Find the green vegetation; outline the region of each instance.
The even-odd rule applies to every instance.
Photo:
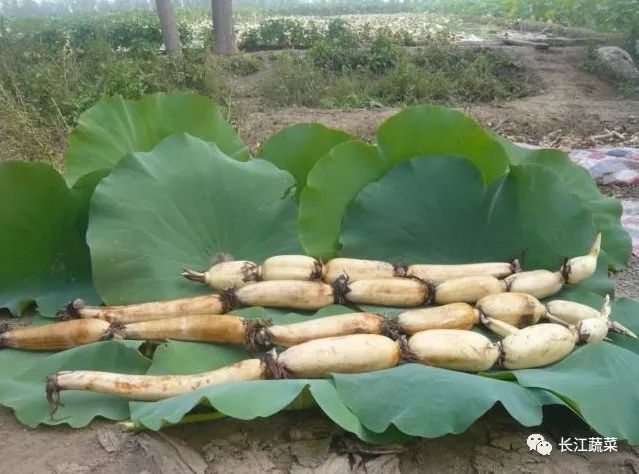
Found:
[[[326,258],[337,256],[442,263],[505,261],[525,249],[524,269],[555,268],[563,255],[582,255],[598,231],[604,236],[596,274],[579,285],[568,285],[556,296],[599,308],[605,295],[614,291],[607,268],[621,268],[629,258],[631,241],[619,222],[620,202],[602,195],[588,174],[558,150],[525,150],[483,128],[472,119],[454,110],[421,106],[404,109],[380,125],[374,146],[322,125],[296,124],[272,135],[252,160],[242,140],[222,118],[220,107],[194,94],[171,95],[155,94],[139,101],[105,100],[81,115],[68,141],[64,176],[45,163],[0,162],[0,217],[4,230],[0,235],[0,307],[9,307],[16,316],[32,301],[41,315],[35,323],[44,325],[71,296],[113,304],[166,299],[209,292],[205,287],[186,283],[180,275],[180,266],[207,267],[213,253],[230,252],[237,258],[260,260],[275,254],[304,252]],[[639,422],[627,414],[637,405],[639,393],[639,341],[611,334],[611,341],[581,346],[559,363],[539,369],[463,373],[408,363],[391,369],[363,374],[337,374],[323,379],[253,381],[212,386],[157,402],[128,402],[117,396],[70,390],[55,416],[50,415],[44,388],[46,376],[62,370],[89,369],[138,374],[184,374],[214,369],[248,357],[241,347],[170,340],[142,354],[139,342],[117,340],[97,342],[58,353],[0,349],[0,404],[12,408],[24,425],[63,424],[81,428],[99,416],[114,420],[128,419],[155,430],[177,421],[205,400],[197,409],[247,420],[271,415],[286,408],[304,392],[338,425],[369,442],[403,441],[412,436],[434,437],[463,431],[499,401],[516,421],[528,426],[541,424],[544,405],[560,405],[604,436],[613,436],[635,444],[639,439]],[[277,324],[342,313],[354,309],[331,305],[315,313],[246,307],[233,312],[245,318],[269,317]],[[622,299],[613,301],[612,318],[638,332],[638,303]],[[384,308],[391,314],[402,309]]]
[[[602,31],[622,31],[636,35],[639,31],[639,13],[636,0],[608,0],[604,2],[596,0],[484,0],[480,1],[464,0],[451,0],[435,4],[432,8],[441,11],[471,15],[485,15],[515,19],[533,19],[537,21],[563,23],[570,26],[589,28]]]
[[[261,261],[272,255],[305,253],[325,260],[335,256],[440,263],[506,261],[523,254],[523,269],[556,268],[563,257],[583,254],[599,231],[604,236],[596,274],[579,285],[566,285],[557,296],[598,308],[615,287],[607,272],[625,267],[632,244],[620,221],[621,203],[602,195],[590,175],[558,150],[528,150],[488,131],[461,112],[421,103],[460,105],[520,97],[534,91],[535,82],[518,62],[493,50],[455,44],[448,33],[351,23],[343,19],[268,18],[256,9],[252,25],[238,32],[244,52],[230,57],[213,57],[207,13],[180,12],[177,20],[185,49],[182,57],[169,57],[162,52],[159,25],[153,11],[32,19],[13,17],[0,25],[0,179],[0,307],[19,317],[28,307],[37,309],[36,324],[48,324],[58,308],[77,296],[92,304],[123,304],[209,293],[206,287],[187,283],[179,274],[180,267],[207,268],[214,254],[231,253],[235,258]],[[306,396],[343,428],[370,442],[402,441],[412,436],[434,437],[464,431],[498,401],[526,427],[540,424],[544,405],[561,405],[603,435],[639,443],[639,422],[628,414],[639,404],[639,342],[611,334],[611,341],[580,347],[560,363],[541,369],[463,373],[407,363],[380,373],[336,375],[320,380],[272,380],[210,387],[158,402],[131,402],[109,395],[76,391],[68,395],[54,418],[49,413],[44,387],[45,377],[60,370],[85,369],[154,374],[192,373],[217,368],[248,357],[240,347],[173,341],[141,351],[139,342],[104,341],[57,353],[29,353],[0,347],[0,404],[12,409],[25,426],[64,423],[81,428],[98,416],[158,429],[195,409],[245,419],[272,415]],[[638,37],[636,0],[615,0],[599,6],[592,0],[505,0],[402,3],[360,0],[350,3],[281,3],[274,10],[289,14],[350,13],[351,7],[366,12],[431,11],[553,21],[625,33],[629,40]],[[270,136],[253,157],[232,126],[246,98],[277,106],[370,107],[413,104],[380,124],[374,145],[318,124],[296,124]],[[332,305],[315,313],[246,307],[233,312],[243,317],[295,322],[354,310]],[[637,301],[613,300],[613,319],[639,332]],[[585,67],[595,68],[591,51]],[[401,309],[384,308],[390,315]]]
[[[315,107],[362,107],[430,102],[452,104],[500,100],[524,96],[534,90],[533,82],[522,66],[507,56],[492,51],[454,45],[449,34],[445,32],[418,39],[405,30],[394,31],[384,28],[374,28],[369,25],[355,29],[342,19],[331,19],[323,31],[311,23],[305,30],[300,20],[285,19],[264,21],[258,28],[246,31],[242,45],[248,49],[308,49],[308,55],[294,52],[275,56],[271,69],[260,84],[260,94],[266,101],[275,105],[301,105]],[[403,47],[421,43],[420,49],[408,51]]]
[[[639,7],[636,0],[608,0],[604,2],[597,0],[419,0],[404,3],[364,0],[349,0],[349,2],[330,2],[312,3],[288,1],[272,6],[270,12],[285,15],[329,15],[363,13],[390,13],[430,11],[473,16],[488,16],[494,18],[521,19],[530,19],[545,22],[560,23],[575,27],[584,27],[602,31],[618,31],[626,33],[630,40],[639,38]]]
[[[318,42],[309,52],[309,56],[293,53],[279,55],[272,66],[274,70],[261,84],[261,95],[268,101],[276,105],[302,105],[312,107],[362,107],[430,102],[446,104],[456,104],[502,100],[525,96],[535,90],[535,82],[518,62],[503,54],[493,51],[455,45],[445,36],[436,37],[427,45],[408,52],[390,36],[379,34],[366,48],[351,40],[326,39]]]
[[[1,157],[58,161],[59,145],[82,113],[104,96],[119,96],[135,100],[155,92],[196,91],[231,109],[232,118],[242,113],[237,98],[243,87],[237,78],[254,74],[264,68],[251,93],[268,104],[325,107],[363,107],[431,102],[457,105],[473,102],[503,100],[528,94],[534,89],[523,68],[508,57],[494,52],[453,45],[445,34],[429,37],[418,50],[408,52],[403,46],[417,42],[408,32],[369,27],[353,29],[343,20],[332,20],[321,30],[312,25],[305,27],[295,20],[270,20],[247,32],[243,43],[247,49],[290,48],[310,48],[305,52],[269,53],[272,59],[266,63],[261,56],[247,53],[226,57],[213,57],[204,41],[197,43],[198,33],[189,34],[192,42],[181,58],[168,57],[160,50],[161,38],[157,23],[141,12],[120,24],[116,14],[106,15],[103,19],[80,16],[76,21],[66,19],[41,25],[37,28],[27,20],[18,19],[11,23],[0,39],[0,112],[4,116]]]
[[[106,43],[113,49],[126,49],[142,45],[153,45],[158,47],[162,46],[162,35],[158,15],[152,11],[134,11],[125,13],[118,12],[95,14],[88,13],[46,18],[10,18],[6,20],[4,36],[11,38],[24,40],[27,44],[34,43],[47,52],[57,51],[66,46],[75,49],[84,47],[87,43],[98,39]],[[193,26],[205,13],[181,11],[177,18],[179,34],[185,43],[198,39],[196,31]]]
[[[235,76],[247,76],[260,70],[260,59],[253,56],[241,54],[230,57],[215,57],[204,47],[186,49],[183,58],[171,58],[160,51],[161,37],[158,29],[138,20],[151,18],[145,14],[135,15],[120,25],[121,15],[113,15],[115,21],[105,23],[100,30],[100,18],[87,19],[88,28],[81,17],[78,22],[63,20],[48,29],[28,29],[29,21],[18,19],[7,27],[10,31],[0,37],[0,113],[3,117],[2,126],[0,160],[9,158],[59,160],[59,147],[69,129],[77,123],[79,115],[105,96],[119,96],[136,99],[153,92],[196,91],[228,106],[232,92],[229,83]],[[75,30],[65,30],[68,25],[75,25]],[[26,30],[18,29],[21,24]]]
[[[309,49],[321,36],[319,28],[314,24],[304,25],[301,21],[288,18],[274,18],[264,20],[257,26],[250,29],[245,32],[240,39],[240,48],[249,51],[255,51],[271,49]]]
[[[317,22],[313,20],[304,21],[300,18],[270,18],[262,21],[256,26],[250,28],[243,32],[240,41],[240,48],[249,51],[271,50],[278,49],[307,49],[315,47],[319,43],[344,43],[348,42],[361,43],[368,43],[380,36],[391,38],[396,42],[406,46],[414,46],[427,43],[431,36],[427,33],[419,32],[411,33],[406,28],[392,29],[378,24],[372,24],[367,22],[350,25],[346,20],[341,18],[323,19]]]
[[[404,24],[407,17],[387,26],[385,17],[365,16],[342,19],[312,15],[363,12],[431,11],[435,21],[440,13],[503,18],[529,18],[626,33],[630,46],[637,35],[639,9],[634,0],[616,0],[594,7],[593,0],[523,2],[514,0],[390,3],[376,1],[328,2],[320,4],[278,3],[270,10],[246,6],[236,8],[239,46],[246,52],[286,49],[286,53],[243,54],[230,58],[216,58],[209,54],[212,45],[209,14],[204,10],[177,11],[178,28],[186,51],[181,59],[169,58],[161,51],[162,39],[158,18],[154,11],[111,12],[34,18],[8,17],[0,25],[0,114],[5,118],[0,125],[0,158],[41,159],[57,162],[67,131],[76,124],[79,116],[103,96],[119,95],[133,100],[154,92],[194,91],[209,97],[228,108],[227,116],[236,121],[242,117],[242,94],[275,106],[300,105],[319,107],[370,107],[430,102],[451,105],[500,100],[524,96],[535,90],[535,82],[517,62],[493,51],[455,45],[444,30],[439,32],[423,18]],[[278,18],[270,15],[278,13],[298,16]],[[259,73],[259,78],[237,79]],[[587,66],[594,71],[596,64],[589,60]],[[633,88],[620,84],[621,90]],[[407,50],[404,46],[420,46]]]

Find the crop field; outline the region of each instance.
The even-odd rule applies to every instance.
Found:
[[[0,3],[0,328],[0,450],[6,472],[385,473],[432,472],[621,472],[639,465],[639,421],[631,415],[639,404],[639,220],[639,84],[610,71],[599,48],[625,48],[628,59],[639,56],[639,7],[634,0],[534,0],[369,1],[363,0],[235,2],[233,30],[238,51],[220,55],[208,4],[194,0],[173,1],[180,50],[172,49],[156,12],[144,1],[65,3],[60,0],[33,5],[20,1]]]

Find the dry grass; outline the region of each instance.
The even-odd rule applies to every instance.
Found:
[[[54,128],[43,126],[34,119],[34,114],[29,112],[26,106],[9,93],[0,82],[0,161],[13,160],[22,160],[31,161],[42,160],[52,163],[57,169],[62,167],[62,158],[63,144],[66,131],[60,131]]]

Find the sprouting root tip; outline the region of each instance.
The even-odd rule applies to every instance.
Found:
[[[267,378],[276,380],[281,379],[285,379],[292,378],[290,371],[277,361],[277,353],[274,348],[263,356],[262,361],[266,366],[267,374]]]
[[[589,255],[593,257],[598,257],[600,252],[601,246],[602,235],[600,231],[595,238],[595,239],[589,251]]]
[[[254,354],[259,349],[266,349],[271,346],[270,334],[268,332],[267,328],[272,325],[272,320],[265,318],[257,318],[255,319],[244,319],[243,322],[245,334],[244,345],[245,351],[250,355]]]
[[[639,339],[637,335],[631,330],[626,327],[615,321],[611,321],[611,329],[612,331],[617,333],[631,338],[636,340]]]
[[[602,318],[609,319],[611,318],[611,311],[612,313],[610,296],[611,295],[607,294],[604,299],[600,313]]]
[[[67,303],[66,305],[56,312],[56,317],[61,320],[65,320],[76,319],[80,317],[80,311],[87,305],[83,299],[78,298]]]
[[[611,319],[612,313],[611,302],[610,295],[606,295],[600,311],[601,317],[607,319],[609,322],[609,329],[614,332],[634,339],[638,339],[637,335],[633,331],[621,324]]]
[[[345,271],[343,274],[336,278],[332,285],[334,297],[334,304],[344,304],[346,300],[345,295],[351,291],[348,284],[349,282],[349,276]]]
[[[60,400],[60,388],[57,382],[57,374],[54,374],[47,377],[46,382],[46,396],[49,406],[49,413],[52,418],[55,413],[59,405],[61,405]]]
[[[188,280],[202,283],[206,283],[206,274],[202,272],[195,271],[187,268],[182,268],[182,270],[181,275]]]

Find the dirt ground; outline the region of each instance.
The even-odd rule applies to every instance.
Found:
[[[555,451],[546,457],[528,449],[526,439],[531,433],[541,433],[556,446],[562,437],[590,435],[582,427],[563,419],[563,413],[549,411],[546,416],[550,421],[541,428],[523,428],[509,418],[501,408],[495,408],[464,433],[431,440],[414,440],[404,445],[368,446],[342,433],[315,411],[281,413],[270,418],[250,421],[221,420],[168,428],[158,433],[125,431],[119,425],[97,422],[82,430],[59,428],[43,428],[33,431],[19,426],[5,409],[0,410],[0,430],[2,462],[2,472],[13,473],[149,473],[231,473],[246,474],[261,473],[332,474],[353,473],[384,474],[433,472],[444,473],[492,473],[496,472],[541,473],[627,472],[636,473],[639,469],[639,450],[622,444],[614,453],[572,453]],[[315,439],[301,439],[313,434]]]
[[[75,430],[62,427],[31,430],[19,424],[8,409],[0,408],[0,471],[10,473],[125,473],[262,473],[405,473],[434,471],[445,473],[477,472],[481,473],[502,472],[532,473],[639,472],[639,449],[621,444],[617,453],[560,453],[557,449],[547,458],[529,450],[525,442],[529,434],[540,432],[556,446],[562,436],[588,435],[587,428],[565,417],[565,413],[556,409],[548,409],[543,427],[524,428],[518,425],[500,407],[496,407],[464,433],[433,440],[415,440],[403,446],[370,447],[342,433],[319,413],[314,411],[282,413],[270,418],[246,422],[226,419],[168,428],[159,433],[127,432],[117,424],[95,421],[87,429]],[[610,142],[638,146],[639,120],[639,101],[622,100],[610,85],[578,69],[585,54],[584,48],[555,48],[546,53],[519,47],[507,47],[510,51],[536,72],[542,82],[542,91],[539,95],[506,103],[473,106],[466,110],[485,124],[521,141],[558,147],[587,146]],[[240,134],[254,150],[273,131],[293,122],[316,121],[346,130],[365,139],[372,139],[377,125],[395,110],[388,108],[365,110],[316,110],[296,107],[268,111],[249,97],[244,99],[247,113],[238,124]],[[639,259],[633,258],[628,270],[615,276],[618,294],[639,299]],[[637,195],[639,188],[608,188],[603,191],[611,195]]]
[[[501,103],[472,105],[462,109],[486,126],[520,142],[566,149],[613,143],[617,145],[639,146],[639,100],[624,99],[610,83],[582,70],[586,52],[585,47],[552,48],[548,51],[538,51],[532,48],[499,45],[495,43],[486,43],[486,47],[501,49],[516,58],[538,77],[540,84],[540,93],[529,97]],[[251,97],[252,83],[260,80],[259,74],[245,79],[244,97],[237,98],[243,103],[245,111],[236,123],[239,135],[255,152],[263,141],[276,131],[289,124],[314,121],[347,131],[363,139],[372,140],[379,124],[399,109],[394,108],[356,109],[313,109],[302,107],[291,107],[276,109],[264,107],[258,100]]]

